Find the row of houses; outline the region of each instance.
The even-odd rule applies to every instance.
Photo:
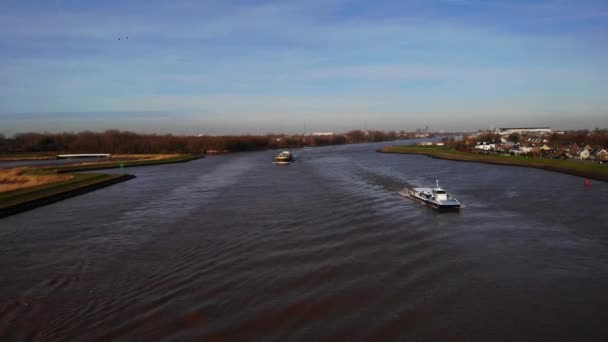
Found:
[[[594,160],[602,162],[608,162],[608,153],[606,149],[600,148],[594,148],[588,145],[581,148],[575,143],[568,149],[568,153],[571,157],[583,160],[588,160],[586,159]]]
[[[554,148],[547,145],[547,141],[536,139],[534,142],[528,141],[521,143],[506,142],[502,143],[494,143],[478,142],[473,148],[478,151],[484,151],[500,153],[507,153],[511,155],[526,155],[531,154],[542,157],[563,159],[572,158],[583,160],[591,160],[601,162],[608,162],[608,151],[603,148],[594,148],[588,145],[580,148],[576,143],[569,147],[565,148]]]

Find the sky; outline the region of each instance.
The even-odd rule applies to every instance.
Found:
[[[0,4],[0,134],[8,135],[26,131],[68,131],[117,129],[148,133],[207,134],[325,131],[345,132],[352,129],[411,130],[427,125],[433,130],[459,131],[511,126],[549,126],[559,129],[608,128],[608,1],[519,0],[426,0],[348,1],[344,0],[270,1],[168,0],[125,1],[54,0],[50,1],[2,0]]]

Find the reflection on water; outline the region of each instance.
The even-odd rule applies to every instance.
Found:
[[[141,339],[264,340],[362,339],[375,340],[413,339],[436,340],[602,340],[608,337],[605,290],[608,284],[607,184],[596,182],[586,189],[581,178],[532,169],[447,161],[418,156],[375,154],[381,143],[295,150],[300,162],[281,167],[271,163],[276,151],[215,156],[187,163],[130,169],[136,179],[0,221],[0,339],[5,340]],[[433,184],[435,177],[466,206],[458,213],[442,213],[396,194],[401,188]]]

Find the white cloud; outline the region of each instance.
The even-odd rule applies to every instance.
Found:
[[[188,1],[152,5],[155,9],[90,12],[0,13],[0,42],[15,47],[9,51],[0,51],[0,112],[131,110],[159,110],[186,113],[194,118],[225,122],[247,118],[250,122],[299,121],[302,116],[336,125],[339,121],[362,120],[374,115],[385,122],[397,122],[402,115],[413,121],[418,113],[436,119],[458,115],[472,123],[477,116],[492,115],[496,118],[515,114],[528,115],[566,110],[572,112],[599,113],[607,101],[598,97],[599,90],[608,80],[608,50],[580,42],[579,37],[511,32],[505,29],[433,15],[433,7],[417,18],[407,13],[386,18],[357,17],[344,20],[326,14],[342,7],[342,1],[284,2],[250,6],[226,5],[217,1],[204,4]],[[526,7],[534,13],[562,14],[559,9],[495,4],[466,4],[488,8],[499,6],[510,14],[521,14],[524,21],[532,18],[521,11]],[[116,37],[130,35],[129,43],[115,41]],[[583,109],[581,103],[594,103]],[[419,87],[417,81],[430,83]]]

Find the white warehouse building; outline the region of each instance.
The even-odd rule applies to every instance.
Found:
[[[526,127],[522,128],[498,128],[496,132],[502,136],[507,136],[514,133],[525,134],[536,134],[540,135],[545,134],[552,134],[552,131],[553,132],[551,127]]]

